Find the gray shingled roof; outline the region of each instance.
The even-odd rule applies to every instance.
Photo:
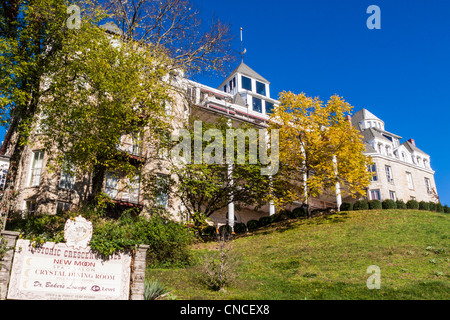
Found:
[[[405,142],[401,144],[404,145],[409,151],[413,151],[420,152],[424,154],[429,155],[423,151],[422,150],[418,148],[410,142],[408,141]]]
[[[398,139],[402,139],[402,137],[400,136],[387,131],[378,129],[379,128],[375,128],[373,129],[383,134],[389,135],[394,137]]]
[[[372,147],[372,145],[367,142],[364,142],[366,150],[366,153],[374,153],[378,152]]]
[[[352,115],[352,123],[357,129],[361,131],[361,129],[359,123],[364,120],[375,120],[380,121],[384,123],[385,122],[374,115],[374,114],[367,110],[368,109],[363,108]]]
[[[393,141],[391,141],[384,136],[383,135],[380,131],[376,130],[373,128],[369,128],[361,132],[361,134],[364,138],[364,141],[367,142],[373,139],[373,138],[377,138],[385,141],[390,143]]]
[[[247,65],[243,62],[241,62],[241,63],[233,73],[239,72],[240,73],[248,76],[257,80],[264,81],[262,82],[271,83],[263,77],[252,69]]]
[[[219,87],[220,90],[229,80],[235,73],[240,73],[244,75],[263,82],[270,84],[270,82],[256,72],[243,62],[241,62],[241,63],[223,82]]]

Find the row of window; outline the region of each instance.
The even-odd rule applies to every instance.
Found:
[[[370,200],[377,200],[381,201],[381,194],[379,189],[374,189],[376,190],[370,190],[369,192],[370,196]],[[397,199],[395,191],[391,191],[390,189],[389,193],[390,199],[396,201]]]
[[[381,194],[379,189],[374,189],[376,190],[370,190],[369,193],[370,200],[377,200],[381,201]],[[389,192],[389,198],[394,201],[398,201],[397,200],[396,192],[391,190]],[[412,196],[410,196],[410,200],[416,200],[416,197]]]
[[[391,166],[385,164],[385,168],[386,178],[388,182],[393,184],[394,183],[394,179],[392,170]],[[372,164],[374,165],[369,166],[368,170],[371,172],[372,176],[372,181],[378,181],[378,177],[376,164]],[[413,178],[411,172],[405,172],[409,189],[414,190],[414,185]],[[428,193],[430,194],[432,193],[432,189],[430,179],[425,177],[424,179],[426,188]]]
[[[255,97],[252,97],[252,110],[259,113],[263,113],[263,100]],[[264,100],[265,106],[265,114],[271,114],[273,110],[274,106],[274,104]]]
[[[33,151],[32,160],[30,171],[30,175],[28,187],[39,186],[43,167],[43,163],[44,151]],[[167,185],[168,177],[162,174],[158,174],[157,183],[157,187],[156,206],[161,207],[167,207],[168,201],[168,196]],[[128,188],[125,190],[121,190],[121,200],[132,203],[139,203],[139,178],[137,175],[132,181],[128,181]],[[77,168],[63,168],[61,172],[58,188],[68,190],[73,190],[76,182],[75,169]],[[107,172],[105,179],[105,187],[104,191],[113,199],[117,199],[119,188],[118,186],[119,178],[111,172]],[[35,200],[27,200],[25,203],[25,211],[32,214],[35,210]],[[56,207],[60,207],[57,211],[69,207],[61,205],[65,202],[58,202]]]
[[[255,88],[253,88],[253,82],[251,78],[245,76],[241,76],[241,83],[242,89],[254,92],[261,95],[266,96],[266,84],[262,82],[255,80]],[[225,92],[229,93],[233,91],[237,86],[236,85],[236,77],[232,78],[227,84],[224,85],[223,90]]]
[[[406,153],[405,152],[401,152],[401,159],[402,161],[412,163],[425,168],[430,169],[430,165],[428,159],[423,158],[419,156],[415,156],[411,153],[411,159],[412,160],[408,161],[408,157]],[[377,145],[378,153],[389,156],[390,157],[394,157],[395,155],[395,158],[400,159],[399,153],[397,150],[392,152],[392,148],[388,145],[384,146],[380,143]],[[394,140],[394,147],[398,147],[398,140]]]
[[[365,129],[373,127],[374,128],[382,130],[384,129],[380,121],[366,121],[364,122],[360,122],[360,125]]]

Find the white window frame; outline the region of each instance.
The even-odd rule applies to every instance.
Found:
[[[111,199],[116,200],[118,193],[118,184],[119,180],[117,176],[112,172],[107,172],[105,176],[105,186],[104,191]]]
[[[396,193],[395,191],[389,190],[389,196],[391,200],[396,201],[397,201]]]
[[[31,155],[31,160],[29,172],[28,185],[30,187],[39,186],[40,182],[40,179],[42,175],[43,164],[44,152],[43,150],[36,150],[38,151],[33,151]],[[36,167],[36,162],[38,165],[39,163],[40,167]],[[38,156],[37,163],[36,160],[36,154]]]
[[[429,178],[425,177],[424,180],[425,180],[425,184],[427,191],[428,194],[432,194],[432,191],[431,182]]]
[[[127,184],[128,188],[124,191],[122,193],[121,197],[122,201],[126,201],[126,202],[138,204],[139,202],[140,182],[140,178],[139,176],[135,176],[132,180],[128,179]]]
[[[74,172],[70,173],[69,173],[65,170],[64,166],[61,170],[59,185],[60,190],[61,189],[68,190],[73,190],[74,188],[75,183],[76,179],[75,171],[75,167],[70,169]]]
[[[410,190],[414,190],[414,184],[412,174],[410,172],[406,172],[406,176],[408,185],[408,187]]]
[[[36,211],[36,200],[34,199],[29,199],[24,201],[23,212],[22,216],[24,217],[27,215],[33,215]],[[32,210],[29,209],[31,208]]]
[[[376,182],[378,181],[378,177],[377,168],[376,164],[371,164],[373,165],[369,165],[369,171],[371,174],[371,180],[372,182]]]
[[[393,183],[394,181],[392,170],[392,167],[388,165],[385,165],[386,176],[387,180],[389,183]]]
[[[381,193],[379,189],[369,190],[370,196],[370,200],[380,200],[381,202]],[[377,194],[377,197],[374,197],[374,194]]]

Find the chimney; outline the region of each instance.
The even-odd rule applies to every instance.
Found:
[[[352,120],[351,122],[352,118],[350,115],[346,115],[348,116],[345,116],[345,120],[349,122],[350,124],[351,126],[352,124]]]
[[[414,146],[416,146],[415,141],[414,139],[409,139],[408,142],[409,142]]]

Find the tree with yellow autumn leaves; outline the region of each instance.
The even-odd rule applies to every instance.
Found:
[[[311,98],[302,93],[297,95],[291,92],[283,92],[280,96],[280,105],[274,109],[271,119],[271,129],[279,129],[279,140],[280,170],[277,178],[278,182],[283,181],[289,191],[279,196],[275,195],[275,203],[280,207],[299,199],[305,203],[310,203],[311,199],[331,192],[335,194],[337,183],[340,187],[341,196],[363,196],[370,182],[370,174],[367,169],[371,163],[371,159],[364,155],[365,147],[361,135],[346,118],[354,107],[337,95],[332,96],[326,104],[318,98]],[[311,206],[308,206],[308,216],[311,217]]]

